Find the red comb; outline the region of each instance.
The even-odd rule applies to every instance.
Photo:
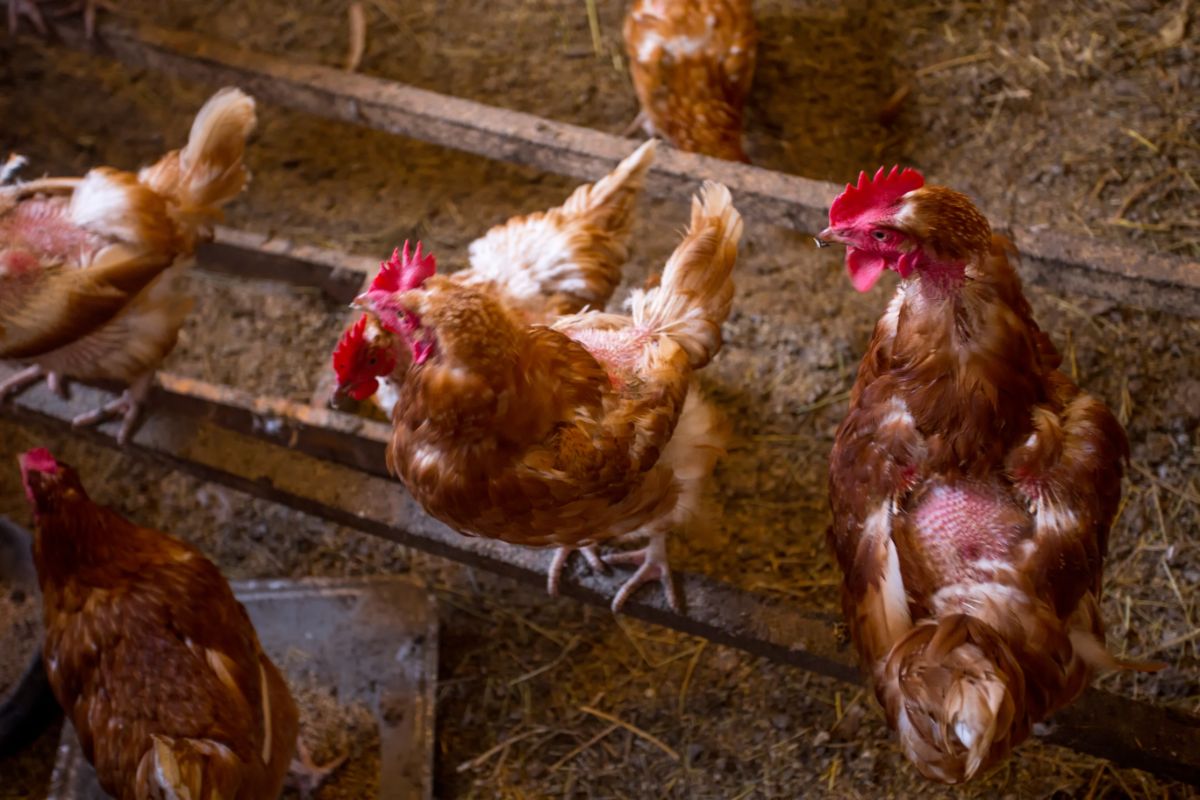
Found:
[[[334,370],[340,380],[344,380],[348,377],[353,360],[353,353],[365,339],[365,327],[368,320],[368,314],[363,314],[353,325],[346,329],[333,351],[332,358]]]
[[[896,202],[904,195],[924,185],[924,179],[920,172],[911,168],[900,169],[898,165],[885,175],[885,168],[880,166],[873,179],[868,179],[865,171],[860,172],[857,186],[847,185],[846,189],[835,199],[831,207],[829,217],[830,225],[843,225],[853,220],[869,210],[888,206]]]
[[[34,448],[19,456],[19,462],[22,473],[35,472],[55,472],[58,468],[58,464],[48,449],[44,448]]]
[[[381,263],[381,269],[372,282],[368,291],[384,291],[389,293],[409,290],[421,286],[425,280],[436,272],[436,262],[433,254],[422,255],[422,245],[418,241],[414,252],[410,256],[409,243],[406,239],[402,253],[399,247],[395,249],[390,260]]]

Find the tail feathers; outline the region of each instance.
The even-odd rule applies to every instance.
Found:
[[[614,171],[597,182],[578,187],[561,207],[511,219],[470,244],[471,280],[496,283],[512,299],[537,316],[553,316],[577,312],[586,307],[604,308],[621,279],[622,269],[628,257],[628,243],[636,201],[655,152],[655,141],[647,142],[619,164]]]
[[[232,199],[243,190],[250,178],[243,162],[246,140],[256,125],[255,101],[239,89],[227,87],[219,91],[205,103],[194,120],[187,145],[182,149],[170,152],[155,164],[140,171],[139,180],[169,200],[179,221],[193,232],[204,228],[218,216],[219,207]]]
[[[138,797],[148,800],[234,800],[242,783],[243,764],[229,748],[212,740],[202,739],[177,739],[153,734],[151,748],[144,754],[139,764],[136,777]]]
[[[652,289],[633,293],[630,300],[633,319],[637,325],[653,332],[671,335],[688,354],[693,368],[701,368],[716,355],[722,344],[721,327],[730,312],[734,290],[732,271],[736,261],[737,245],[742,232],[742,218],[733,205],[729,190],[721,184],[706,181],[697,197],[693,199],[692,214],[688,232],[667,263],[658,286]]]
[[[1001,636],[985,622],[967,615],[959,614],[919,624],[894,646],[878,677],[877,691],[907,756],[924,776],[950,784],[966,781],[1001,759],[1028,735],[1030,723],[1025,706],[1026,686],[1022,670]]]
[[[1165,662],[1148,661],[1142,662],[1119,659],[1113,655],[1096,635],[1084,630],[1075,630],[1070,632],[1070,640],[1076,654],[1086,663],[1095,670],[1102,672],[1131,671],[1150,673],[1161,671],[1169,665]]]
[[[607,232],[622,242],[627,236],[632,225],[632,212],[648,171],[656,153],[657,140],[651,139],[644,143],[622,161],[612,172],[593,184],[586,184],[577,188],[561,207],[561,213],[568,218],[581,218]]]

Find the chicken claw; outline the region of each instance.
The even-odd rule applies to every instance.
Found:
[[[10,35],[16,35],[18,18],[23,15],[28,18],[33,26],[42,37],[50,37],[50,30],[41,11],[37,8],[38,0],[8,0],[9,5],[8,16],[8,29]],[[94,39],[97,8],[103,8],[109,11],[115,10],[109,0],[75,0],[63,7],[52,12],[52,17],[61,17],[83,12],[85,38],[90,41]]]
[[[600,573],[608,573],[608,567],[604,560],[599,555],[595,544],[582,547],[561,547],[556,550],[547,574],[547,591],[549,595],[558,597],[561,574],[568,560],[571,553],[577,550],[583,554],[591,569]]]
[[[60,398],[66,398],[66,393],[60,376],[57,372],[44,370],[41,366],[34,364],[14,374],[0,384],[0,401],[12,394],[15,394],[42,377],[46,378],[48,388]]]
[[[603,561],[610,565],[637,565],[638,569],[622,586],[612,601],[612,613],[619,613],[625,603],[640,586],[656,579],[661,583],[669,606],[676,612],[680,611],[680,606],[675,592],[668,561],[665,532],[651,533],[646,547],[638,550],[617,552],[604,557]]]
[[[35,0],[8,0],[8,14],[7,19],[9,36],[15,36],[18,26],[19,16],[25,16],[42,37],[49,36],[49,30],[41,13],[38,8]]]
[[[141,411],[142,405],[153,379],[153,375],[146,375],[137,379],[116,399],[93,411],[78,415],[71,421],[74,427],[84,427],[94,425],[112,416],[123,416],[123,422],[117,437],[118,443],[122,445],[127,443]]]
[[[336,771],[348,759],[349,753],[344,753],[323,765],[318,766],[314,762],[302,736],[297,739],[297,754],[291,763],[286,784],[297,789],[304,798],[310,798]]]

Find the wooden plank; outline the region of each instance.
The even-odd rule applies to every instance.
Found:
[[[127,64],[211,84],[236,84],[263,100],[319,116],[357,124],[488,157],[592,181],[609,171],[634,146],[629,140],[585,128],[431,92],[369,76],[257,54],[190,33],[106,20],[101,26],[101,49]],[[1081,292],[1125,304],[1157,308],[1184,315],[1200,316],[1200,263],[1146,252],[1145,248],[1030,229],[1012,230],[1014,242],[1024,255],[1024,275],[1060,291]],[[711,178],[728,185],[749,224],[774,224],[812,233],[824,227],[830,202],[842,186],[750,166],[662,148],[648,177],[647,192],[683,199],[689,197],[701,180]],[[65,42],[81,48],[97,48],[84,41],[79,26],[60,25]]]
[[[333,302],[348,304],[361,291],[364,281],[379,268],[379,260],[352,255],[256,233],[218,226],[214,241],[202,244],[197,251],[197,267],[209,271],[244,277],[275,280],[298,285],[320,288]]]
[[[197,476],[345,526],[544,588],[550,553],[461,536],[424,514],[393,480],[343,466],[362,457],[338,451],[349,439],[360,438],[368,450],[380,446],[381,425],[342,420],[344,416],[272,398],[254,398],[235,390],[168,376],[156,395],[154,410],[134,437],[129,451]],[[701,575],[680,574],[676,578],[685,603],[682,614],[668,608],[659,592],[641,592],[626,605],[628,615],[850,683],[859,680],[852,652],[836,638],[834,615],[802,609],[777,599],[740,590]],[[1200,786],[1200,717],[1094,689],[1056,716],[1043,740]],[[0,407],[1,414],[30,424],[59,428],[75,414],[96,406],[110,396],[97,389],[76,385],[68,402],[39,387]],[[563,595],[605,607],[617,588],[617,577],[583,573],[577,568],[564,578]],[[96,430],[84,429],[78,434],[112,446],[115,423]],[[329,438],[319,439],[316,428],[331,428]],[[0,381],[14,370],[0,364]]]

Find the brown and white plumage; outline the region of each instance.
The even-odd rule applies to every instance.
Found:
[[[847,264],[857,287],[865,291],[887,267],[905,276],[872,338],[851,395],[849,413],[838,430],[830,464],[831,543],[844,574],[843,608],[859,653],[905,752],[924,775],[950,784],[968,780],[1007,756],[1039,721],[1080,695],[1097,670],[1120,666],[1106,650],[1099,606],[1103,561],[1128,451],[1125,433],[1109,410],[1058,371],[1060,356],[1033,319],[1011,259],[1014,251],[963,195],[943,187],[927,186],[916,172],[881,172],[870,182],[864,177],[836,202],[822,239],[850,245]]]
[[[585,308],[603,309],[621,280],[622,269],[629,256],[628,242],[634,218],[633,211],[656,150],[656,142],[645,142],[608,174],[594,183],[579,186],[561,206],[511,219],[469,244],[470,269],[455,276],[466,284],[490,283],[514,305],[538,319],[580,311]]]
[[[249,177],[242,160],[246,138],[255,124],[254,101],[236,89],[221,89],[197,114],[187,145],[137,174],[101,167],[78,179],[46,179],[0,187],[0,358],[32,362],[32,366],[0,386],[0,398],[45,374],[62,375],[82,380],[116,380],[131,388],[110,406],[79,418],[77,424],[91,423],[110,413],[125,413],[121,439],[127,438],[139,406],[158,366],[173,347],[191,303],[177,284],[199,240],[209,237],[220,206],[239,194]]]
[[[449,278],[459,284],[474,286],[503,299],[506,306],[520,313],[527,322],[548,323],[562,315],[589,309],[604,309],[620,281],[629,253],[629,242],[636,204],[658,145],[655,141],[645,142],[619,163],[613,171],[596,182],[579,186],[561,206],[511,218],[468,245],[469,268],[453,273]],[[407,347],[373,320],[368,318],[360,344],[351,341],[353,323],[342,337],[350,356],[343,365],[334,364],[339,377],[338,390],[347,395],[370,380],[374,400],[389,417],[396,398],[395,387],[407,368],[409,359]],[[394,368],[385,375],[374,365],[389,362]]]
[[[160,532],[139,527],[90,500],[73,469],[57,462],[46,450],[33,450],[21,457],[22,477],[37,522],[34,554],[43,598],[46,634],[44,657],[49,681],[104,789],[117,800],[256,800],[278,796],[296,746],[299,714],[282,676],[263,651],[252,624],[217,568],[193,546]]]
[[[634,85],[641,107],[640,119],[649,135],[660,135],[677,148],[731,160],[748,161],[742,146],[743,109],[751,86],[756,61],[757,33],[750,0],[634,0],[624,21],[624,36]]]
[[[641,567],[613,601],[617,610],[638,584],[656,578],[669,585],[665,548],[666,532],[688,523],[698,508],[700,492],[723,445],[724,423],[698,392],[693,378],[720,347],[720,326],[728,315],[733,291],[732,272],[742,225],[726,188],[708,183],[694,202],[690,230],[666,266],[660,286],[634,295],[631,315],[586,311],[558,319],[549,326],[530,324],[500,297],[442,276],[428,277],[421,286],[393,297],[367,299],[368,309],[381,312],[380,303],[392,302],[415,326],[403,334],[414,351],[393,416],[394,432],[387,463],[427,511],[462,532],[524,545],[577,548],[625,536],[645,536],[650,542],[646,549],[625,557]]]

